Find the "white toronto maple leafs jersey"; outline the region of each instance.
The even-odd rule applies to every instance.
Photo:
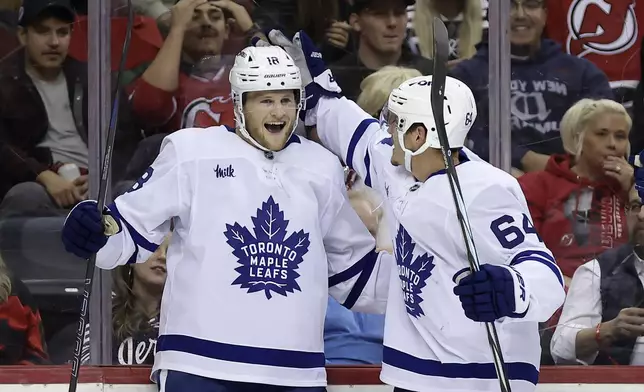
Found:
[[[110,238],[97,257],[97,266],[108,269],[131,262],[144,262],[169,233],[172,220],[174,227],[167,256],[167,278],[162,299],[159,337],[153,372],[163,369],[174,370],[216,379],[286,386],[326,386],[323,328],[329,294],[350,309],[384,314],[391,272],[396,264],[390,254],[375,252],[375,241],[347,200],[342,167],[338,158],[319,145],[294,135],[284,150],[271,154],[257,150],[225,126],[205,129],[183,129],[165,138],[159,156],[145,174],[129,192],[117,198],[109,208],[120,219],[122,230]]]
[[[307,115],[307,125],[315,124],[322,143],[339,156],[384,197],[397,266],[397,274],[392,274],[386,315],[383,363],[381,378],[385,383],[413,391],[440,391],[463,392],[500,390],[484,324],[466,318],[459,299],[453,292],[457,279],[469,271],[468,259],[447,176],[443,171],[438,171],[424,182],[418,182],[405,168],[391,165],[392,137],[377,121],[366,114],[354,103],[345,99],[323,98]],[[538,380],[540,353],[538,322],[546,321],[561,305],[564,299],[563,278],[550,251],[546,248],[533,227],[525,199],[518,183],[512,176],[483,161],[465,148],[456,167],[480,263],[510,265],[524,280],[526,312],[496,321],[496,325],[513,392],[533,391]]]

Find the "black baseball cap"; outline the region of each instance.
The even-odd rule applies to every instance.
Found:
[[[351,10],[352,13],[359,13],[365,9],[369,7],[375,3],[378,5],[385,4],[389,5],[394,4],[396,0],[354,0]],[[403,0],[407,6],[414,5],[416,1],[414,0]]]
[[[22,5],[19,11],[18,20],[18,24],[21,26],[25,26],[30,24],[44,16],[54,16],[66,21],[73,22],[75,18],[75,14],[71,5],[70,0],[23,0]],[[92,0],[95,1],[104,1],[102,0]]]

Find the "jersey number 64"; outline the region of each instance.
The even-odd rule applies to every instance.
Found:
[[[515,223],[515,219],[509,215],[504,215],[496,219],[490,224],[490,228],[501,245],[507,249],[512,249],[524,242],[526,235],[531,234],[535,235],[540,242],[543,242],[527,215],[523,213],[523,221],[522,223],[523,229],[519,228]]]

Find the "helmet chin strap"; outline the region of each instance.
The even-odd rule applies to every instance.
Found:
[[[409,152],[408,151],[404,151],[404,165],[405,169],[411,173],[412,171],[411,167],[412,159],[413,155]]]
[[[404,143],[404,133],[400,132],[397,132],[398,136],[399,143],[404,153],[404,167],[408,172],[412,173],[412,157],[419,155],[429,148],[429,142],[426,140],[424,144],[420,146],[417,150],[413,152],[406,147]]]

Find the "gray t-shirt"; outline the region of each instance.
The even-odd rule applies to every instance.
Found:
[[[88,147],[79,134],[73,117],[65,75],[61,72],[56,80],[50,81],[41,80],[36,76],[28,72],[35,86],[39,92],[46,109],[49,122],[49,128],[44,138],[38,146],[50,148],[54,162],[73,163],[81,167],[88,168]]]

